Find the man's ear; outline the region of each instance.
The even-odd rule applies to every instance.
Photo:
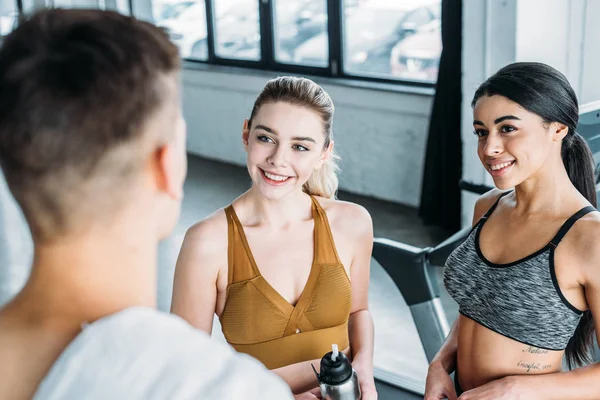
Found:
[[[158,190],[166,194],[174,200],[179,200],[183,197],[182,189],[178,183],[177,170],[175,155],[175,150],[172,144],[167,143],[157,148],[154,152],[152,159],[155,183]]]

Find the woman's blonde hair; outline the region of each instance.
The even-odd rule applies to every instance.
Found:
[[[329,95],[316,83],[306,78],[284,76],[269,81],[258,96],[253,107],[249,122],[249,128],[254,118],[262,105],[269,103],[283,102],[293,105],[305,107],[315,112],[321,117],[325,142],[323,150],[328,148],[332,140],[332,127],[334,111],[334,105]],[[331,155],[320,169],[314,170],[308,180],[303,186],[303,191],[309,194],[329,198],[334,198],[338,189],[338,175],[339,167],[337,163],[339,156],[332,150]]]

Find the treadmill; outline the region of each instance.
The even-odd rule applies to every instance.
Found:
[[[404,298],[409,308],[428,361],[429,363],[439,350],[450,330],[450,327],[442,306],[438,284],[435,275],[435,268],[443,265],[452,251],[462,243],[471,228],[465,228],[435,247],[420,248],[383,238],[375,238],[372,256],[386,271]],[[378,380],[376,375],[376,384],[380,400],[394,399],[403,400],[423,398],[423,393],[415,393],[409,389],[396,387],[388,383]]]
[[[433,358],[449,333],[449,324],[441,304],[438,282],[435,277],[435,268],[443,266],[448,256],[465,240],[471,229],[470,225],[456,233],[434,248],[419,248],[384,238],[375,238],[372,256],[385,270],[399,290],[408,305],[429,363]],[[600,208],[600,101],[580,106],[580,118],[577,131],[587,142],[593,154],[595,165],[596,188],[598,199],[597,207]],[[397,387],[375,378],[380,400],[396,399],[401,400],[422,399],[423,393],[415,393],[404,388]],[[480,194],[487,192],[492,187],[466,182],[460,182],[461,189]],[[600,361],[600,351],[596,345],[594,361]]]

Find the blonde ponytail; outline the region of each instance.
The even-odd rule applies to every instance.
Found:
[[[250,127],[253,119],[262,105],[268,103],[283,102],[308,108],[314,111],[321,117],[325,142],[324,150],[327,150],[332,139],[332,126],[334,111],[334,105],[329,95],[316,83],[306,78],[284,76],[269,81],[256,99],[249,122]],[[308,180],[303,186],[303,191],[311,195],[334,199],[338,188],[338,162],[340,158],[333,148],[330,156],[321,168],[313,172]]]
[[[333,149],[329,157],[320,169],[313,171],[313,172],[308,180],[303,186],[303,191],[308,194],[331,199],[335,199],[338,188],[338,174],[339,170],[338,161],[341,158],[335,153],[335,149]]]

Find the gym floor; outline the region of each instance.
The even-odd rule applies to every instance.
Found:
[[[423,389],[427,366],[427,361],[408,308],[398,290],[383,269],[373,260],[371,267],[370,306],[375,325],[375,360],[376,376],[392,382],[397,385],[419,391]],[[186,231],[190,226],[219,208],[227,205],[249,187],[250,181],[246,168],[190,156],[181,218],[173,234],[161,244],[159,264],[159,309],[168,311],[171,299],[173,274],[177,255]],[[420,247],[435,245],[451,234],[434,227],[427,227],[422,224],[415,209],[344,192],[340,192],[338,196],[341,200],[351,201],[363,205],[372,215],[375,237],[384,237]],[[402,395],[389,386],[380,384],[380,398],[419,398],[406,393]],[[442,302],[450,322],[457,316],[456,305],[442,289]],[[213,335],[223,341],[219,324],[216,320]]]

